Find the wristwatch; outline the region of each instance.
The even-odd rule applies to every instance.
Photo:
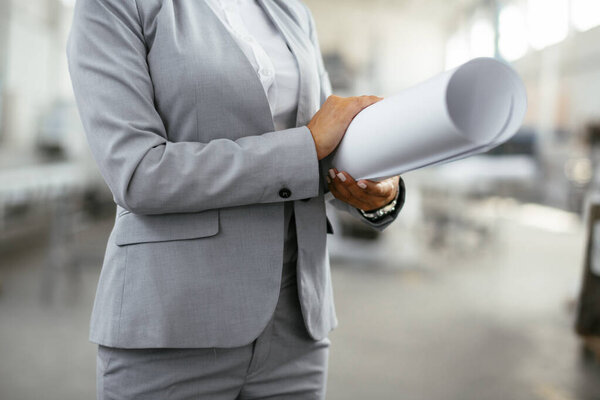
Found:
[[[395,198],[391,202],[384,206],[376,210],[369,212],[367,212],[359,208],[360,213],[367,219],[371,221],[376,221],[381,219],[385,216],[392,213],[395,209],[400,192],[401,188],[398,188]]]

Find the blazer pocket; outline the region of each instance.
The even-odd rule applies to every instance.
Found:
[[[115,243],[120,246],[143,243],[172,241],[202,238],[212,236],[217,234],[219,230],[219,211],[216,209],[195,213],[154,215],[139,215],[131,213],[126,213],[118,217],[115,224]]]

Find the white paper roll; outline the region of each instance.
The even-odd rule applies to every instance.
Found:
[[[518,75],[509,65],[491,58],[476,58],[458,67],[440,74],[424,82],[383,100],[365,109],[354,118],[332,158],[332,166],[341,171],[346,171],[356,179],[368,179],[379,180],[430,165],[451,161],[489,150],[504,142],[514,135],[521,125],[527,109],[527,99],[524,84]]]

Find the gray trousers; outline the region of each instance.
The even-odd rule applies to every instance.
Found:
[[[97,400],[110,400],[141,399],[147,400],[190,399],[202,400],[285,399],[325,399],[328,356],[330,342],[328,338],[316,342],[308,336],[301,313],[295,279],[290,279],[282,287],[274,314],[265,329],[256,340],[246,346],[231,348],[181,348],[121,349],[99,345],[97,356]]]

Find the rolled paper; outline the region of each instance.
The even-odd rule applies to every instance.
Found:
[[[428,80],[369,106],[357,115],[351,123],[331,160],[331,165],[341,171],[346,171],[356,179],[380,180],[427,166],[460,159],[471,155],[485,152],[505,142],[517,132],[523,121],[527,107],[527,98],[524,84],[514,69],[503,62],[490,58],[476,58],[458,67],[442,73]]]

